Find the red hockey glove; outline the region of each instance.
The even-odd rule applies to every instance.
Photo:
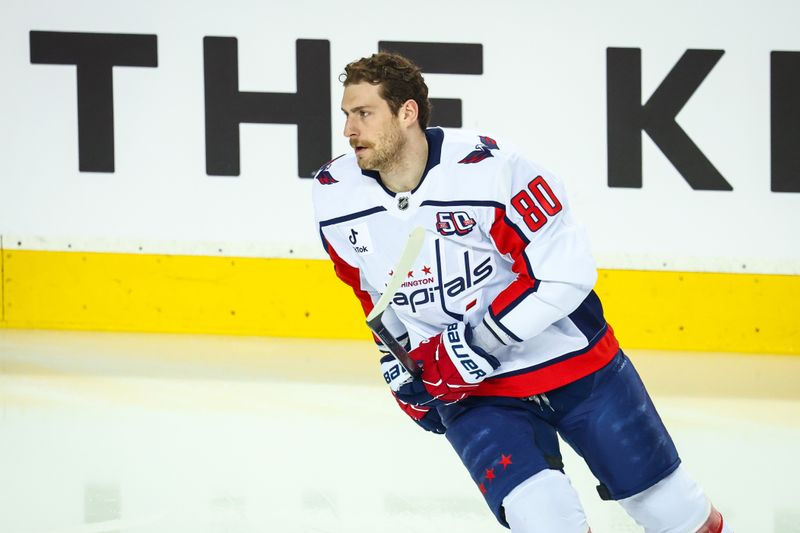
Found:
[[[444,434],[446,430],[436,408],[421,406],[417,406],[403,402],[393,393],[397,402],[401,409],[421,427],[426,430],[438,434]]]
[[[501,364],[497,359],[480,348],[470,345],[471,330],[462,323],[448,325],[444,332],[424,341],[408,355],[422,364],[422,373],[419,379],[403,383],[397,390],[397,397],[404,402],[414,405],[437,405],[456,402],[466,397]],[[424,393],[419,386],[420,380],[424,388]]]

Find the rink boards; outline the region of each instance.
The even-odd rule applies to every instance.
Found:
[[[310,259],[264,259],[260,258],[3,250],[2,313],[0,327],[113,331],[136,331],[356,339],[370,338],[357,300],[335,276],[330,261]],[[800,276],[778,275],[620,270],[601,269],[596,289],[604,304],[606,315],[624,346],[637,348],[745,352],[800,353]]]

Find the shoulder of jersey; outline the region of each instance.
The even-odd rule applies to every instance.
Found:
[[[315,173],[313,187],[314,195],[320,195],[330,198],[334,197],[339,198],[348,197],[357,194],[357,189],[372,185],[374,181],[364,176],[356,161],[355,155],[351,152],[339,156],[326,163]]]
[[[354,179],[361,176],[361,171],[357,164],[353,153],[346,153],[336,157],[321,166],[315,175],[314,178],[318,185],[332,185],[340,183],[352,183]]]
[[[442,161],[448,164],[465,165],[477,165],[490,159],[501,160],[511,155],[513,151],[510,147],[505,147],[504,143],[488,135],[478,132],[466,130],[444,129],[445,135],[442,150]]]
[[[315,175],[312,190],[313,201],[318,214],[323,219],[332,218],[365,209],[363,203],[367,196],[363,192],[362,188],[374,186],[374,180],[366,179],[356,162],[355,155],[350,152],[339,156],[328,162],[319,169]]]

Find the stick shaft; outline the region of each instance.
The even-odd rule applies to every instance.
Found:
[[[425,232],[423,227],[417,226],[410,234],[405,247],[395,267],[394,272],[384,292],[367,317],[368,322],[384,311],[391,302],[391,300],[404,279],[405,273],[410,270],[420,251],[424,242]]]
[[[421,370],[405,349],[382,323],[383,312],[387,309],[397,291],[405,278],[405,273],[411,269],[424,243],[425,231],[423,227],[417,226],[410,234],[408,240],[394,269],[394,273],[383,293],[367,317],[367,325],[387,348],[412,376],[418,376]]]
[[[389,331],[382,322],[382,312],[371,320],[367,321],[368,326],[383,343],[387,348],[411,375],[415,377],[419,375],[421,370],[405,349]]]

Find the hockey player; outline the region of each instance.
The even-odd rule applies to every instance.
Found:
[[[557,178],[498,139],[463,131],[427,128],[430,112],[427,88],[418,68],[401,55],[381,53],[347,64],[343,78],[344,133],[353,151],[322,166],[313,187],[314,210],[322,241],[339,277],[352,288],[368,314],[392,275],[405,277],[382,321],[421,367],[421,375],[413,379],[390,353],[381,358],[381,369],[400,407],[424,429],[445,434],[499,522],[516,533],[585,533],[590,529],[581,504],[563,469],[557,434],[580,454],[599,481],[600,497],[617,501],[646,532],[703,533],[730,532],[721,516],[686,470],[631,361],[621,350],[593,289],[597,275],[585,234],[572,217],[563,184]],[[418,225],[427,229],[423,248],[410,272],[391,272],[412,229]]]

